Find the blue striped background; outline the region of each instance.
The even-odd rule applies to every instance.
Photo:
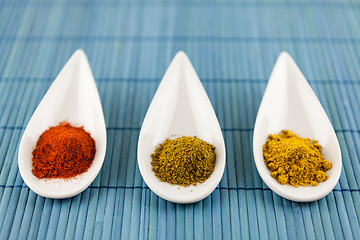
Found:
[[[304,0],[209,0],[171,0],[88,0],[0,0],[0,238],[59,239],[119,239],[250,239],[357,239],[360,235],[360,49],[360,2],[348,0]],[[138,134],[147,109],[166,68],[179,49],[187,53],[205,87],[222,127],[227,151],[227,164],[223,178],[216,190],[203,201],[185,205],[171,203],[158,198],[143,182],[137,164],[136,154]],[[280,51],[288,51],[297,63],[317,95],[335,128],[342,152],[343,168],[339,183],[327,197],[311,203],[298,203],[286,200],[276,195],[263,183],[256,170],[252,154],[252,133],[257,112],[269,75]],[[101,97],[107,128],[108,146],[103,168],[93,184],[81,194],[69,199],[60,200],[46,199],[35,194],[25,185],[18,171],[17,161],[18,147],[22,134],[33,112],[55,77],[71,55],[79,47],[87,53]]]

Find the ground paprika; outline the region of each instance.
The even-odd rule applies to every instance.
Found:
[[[95,156],[96,151],[95,142],[88,132],[87,132],[81,127],[74,127],[66,122],[62,122],[58,126],[52,127],[47,130],[41,135],[33,152],[33,166],[32,173],[38,178],[71,178],[87,171],[91,165]]]

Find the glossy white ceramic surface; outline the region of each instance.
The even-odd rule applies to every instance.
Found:
[[[100,170],[104,160],[106,148],[106,130],[103,112],[97,88],[85,53],[81,50],[77,50],[69,60],[54,81],[33,114],[27,126],[22,138],[19,149],[18,162],[20,174],[29,188],[39,195],[50,198],[67,198],[78,194],[88,187],[96,177]],[[92,165],[87,172],[70,179],[39,179],[34,176],[32,172],[32,152],[36,145],[39,136],[46,130],[53,126],[57,126],[62,121],[68,121],[71,125],[79,127],[83,126],[86,131],[89,132],[96,143],[96,154]]]
[[[302,202],[309,201],[315,201],[327,195],[335,186],[340,176],[342,163],[340,148],[335,132],[325,112],[312,89],[299,69],[288,53],[284,52],[279,56],[269,80],[259,109],[254,129],[253,144],[254,159],[259,173],[266,185],[279,195],[290,200]],[[264,163],[262,152],[262,146],[266,141],[269,134],[278,134],[282,129],[287,129],[295,133],[301,137],[319,141],[323,148],[324,157],[332,163],[332,169],[327,172],[329,179],[315,187],[300,187],[296,188],[288,185],[281,185],[275,179],[270,176],[270,172],[267,168]]]
[[[138,143],[138,165],[143,178],[146,183],[152,191],[162,198],[173,202],[182,203],[189,203],[198,201],[208,196],[216,188],[222,177],[225,165],[225,146],[221,130],[217,119],[211,104],[205,91],[193,67],[184,52],[178,52],[168,68],[157,90],[145,117],[141,130]],[[168,138],[182,137],[180,136],[195,136],[215,146],[216,148],[216,164],[213,174],[203,183],[195,186],[183,187],[159,181],[155,175],[151,168],[151,155],[154,151],[156,146],[164,141]]]

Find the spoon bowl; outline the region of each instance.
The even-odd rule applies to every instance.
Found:
[[[106,148],[106,130],[103,112],[100,99],[94,79],[85,53],[81,50],[77,50],[72,56],[58,75],[41,101],[31,118],[25,130],[20,143],[18,159],[19,170],[22,177],[27,186],[36,193],[44,197],[53,198],[67,198],[78,194],[87,188],[96,177],[100,170],[104,160]],[[69,122],[72,126],[79,127],[83,126],[85,131],[89,132],[95,141],[96,147],[96,154],[92,164],[88,171],[73,178],[67,179],[56,178],[48,179],[39,179],[32,174],[32,153],[41,134],[51,127],[56,126],[65,121]]]
[[[211,194],[221,180],[224,171],[225,163],[225,147],[221,129],[213,109],[205,91],[193,67],[184,52],[178,52],[171,63],[160,84],[151,103],[143,122],[139,137],[138,146],[138,163],[141,174],[145,182],[153,192],[164,199],[178,203],[189,203],[199,201]],[[215,146],[216,157],[216,161],[214,170],[210,177],[204,182],[195,186],[191,185],[187,187],[181,186],[159,181],[152,170],[151,163],[151,155],[155,150],[156,146],[162,143],[168,138],[176,138],[183,136],[195,136]]]
[[[315,94],[292,58],[285,52],[280,54],[267,85],[257,116],[254,130],[253,145],[254,158],[257,169],[261,177],[268,187],[281,196],[290,200],[302,202],[313,201],[320,199],[330,193],[337,183],[340,176],[342,163],[340,147],[334,130],[325,112]],[[329,160],[332,164],[332,168],[325,173],[330,177],[327,180],[314,187],[295,187],[288,185],[281,185],[272,177],[264,162],[262,148],[270,134],[277,134],[285,129],[289,130],[301,137],[319,141],[325,159]]]

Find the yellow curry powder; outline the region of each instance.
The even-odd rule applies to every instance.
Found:
[[[288,184],[295,187],[302,186],[317,186],[319,182],[327,181],[328,177],[325,172],[330,169],[331,169],[332,165],[328,160],[324,159],[322,152],[322,148],[316,140],[312,141],[307,138],[301,138],[295,134],[288,130],[283,130],[280,134],[276,135],[270,134],[266,142],[263,146],[263,153],[264,161],[267,167],[271,172],[271,176],[277,180],[281,184]]]

